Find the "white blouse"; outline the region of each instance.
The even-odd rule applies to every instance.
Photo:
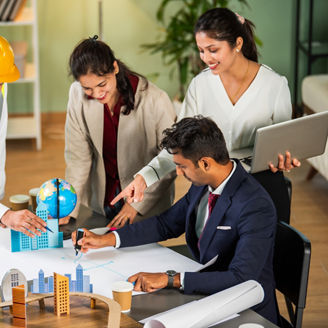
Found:
[[[261,65],[259,70],[256,76],[248,88],[240,98],[235,105],[232,104],[224,87],[219,75],[212,74],[210,70],[206,69],[193,79],[188,89],[181,111],[179,115],[179,119],[186,117],[192,117],[200,114],[215,121],[223,133],[229,151],[252,146],[254,143],[255,133],[258,128],[289,120],[291,117],[292,109],[289,89],[286,78],[279,75],[266,66]]]
[[[231,102],[219,76],[211,73],[210,69],[206,69],[199,74],[191,81],[180,112],[178,119],[200,115],[210,118],[215,121],[223,133],[229,151],[252,146],[254,143],[255,133],[258,128],[270,125],[291,119],[292,110],[290,94],[287,81],[285,77],[279,75],[267,66],[261,65],[257,74],[248,88],[234,105]],[[143,176],[148,186],[158,180],[156,172],[160,178],[164,176],[175,168],[171,158],[166,151],[162,151],[159,155],[152,160],[147,167],[144,168],[137,173]]]

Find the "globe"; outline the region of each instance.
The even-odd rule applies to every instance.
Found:
[[[72,212],[76,205],[77,200],[77,196],[74,188],[71,184],[64,180],[59,178],[54,178],[43,183],[37,195],[37,203],[42,202],[46,205],[50,216],[54,218],[62,218],[68,216]],[[59,210],[57,213],[58,203],[59,205]],[[58,194],[57,191],[57,181],[58,183]]]

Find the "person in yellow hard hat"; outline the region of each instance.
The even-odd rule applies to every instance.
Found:
[[[0,113],[0,200],[4,197],[5,177],[5,162],[6,154],[5,143],[8,117],[7,104],[6,95],[7,97],[7,83],[17,80],[20,76],[20,74],[14,62],[14,53],[8,41],[4,37],[0,36]],[[34,234],[41,235],[41,233],[38,229],[44,232],[47,232],[45,228],[46,224],[43,220],[27,210],[13,211],[4,205],[0,203],[0,226],[3,228],[8,227],[14,230],[22,232],[31,237],[34,237]]]

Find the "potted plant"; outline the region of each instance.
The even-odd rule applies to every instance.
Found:
[[[193,29],[196,22],[199,16],[206,11],[212,8],[219,7],[227,7],[230,0],[162,0],[157,12],[157,18],[164,28],[164,36],[159,40],[153,43],[140,45],[144,49],[149,50],[151,54],[158,53],[162,53],[162,57],[166,65],[170,65],[176,63],[170,72],[171,77],[176,68],[178,72],[179,90],[176,99],[183,100],[187,86],[191,78],[200,72],[204,67],[199,55],[199,51],[195,43]],[[181,3],[177,12],[166,21],[164,17],[166,6],[172,2]],[[248,6],[247,0],[237,0],[240,4]]]

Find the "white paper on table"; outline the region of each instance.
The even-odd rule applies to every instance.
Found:
[[[239,316],[239,314],[234,314],[230,316],[214,323],[209,326],[210,327],[211,327],[217,324],[221,323],[225,321],[227,321]],[[159,315],[160,314],[156,314],[154,315],[149,317],[142,320],[139,320],[140,323],[145,324],[147,322],[157,318]],[[184,304],[180,306],[179,305],[179,309],[184,308],[182,307],[187,306],[191,303],[190,302],[185,304]],[[168,310],[166,311],[161,313],[161,315],[162,315],[172,310]],[[197,302],[197,300],[193,301],[192,302]]]
[[[145,328],[178,328],[182,327],[187,328],[200,328],[207,327],[232,315],[247,309],[261,302],[264,297],[264,292],[262,286],[257,282],[253,280],[250,280],[209,296],[199,300],[188,303],[180,307],[159,314],[154,318],[150,320],[145,319]]]
[[[93,292],[108,297],[112,297],[111,286],[114,281],[126,280],[130,276],[138,272],[165,272],[167,269],[167,264],[170,263],[170,268],[178,272],[185,271],[198,271],[200,264],[170,249],[156,244],[150,244],[141,246],[116,249],[112,247],[108,247],[96,250],[90,250],[87,254],[75,256],[75,251],[71,240],[65,240],[63,248],[42,249],[33,251],[17,252],[12,253],[10,250],[10,229],[0,229],[0,283],[6,272],[13,268],[19,269],[25,276],[28,281],[38,277],[39,270],[42,269],[45,277],[52,276],[54,272],[61,274],[72,274],[72,279],[76,280],[76,267],[79,263],[83,268],[83,275],[90,275],[90,281],[93,285]],[[137,291],[132,294],[138,294]]]

